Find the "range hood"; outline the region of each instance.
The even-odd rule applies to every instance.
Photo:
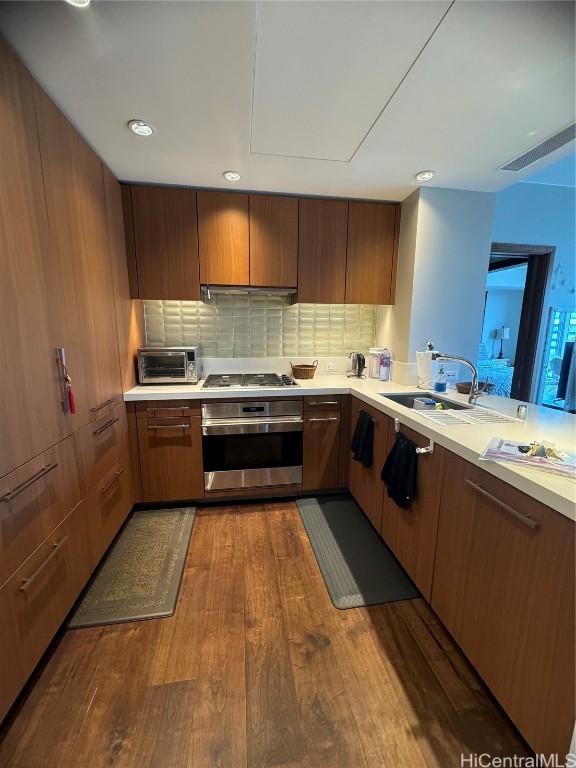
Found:
[[[290,296],[296,293],[297,288],[255,287],[249,286],[201,285],[201,300],[206,303],[212,298],[219,296],[229,295],[241,295],[256,294],[274,296]]]

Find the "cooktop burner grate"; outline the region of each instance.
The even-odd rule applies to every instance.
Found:
[[[275,373],[250,373],[248,374],[213,374],[209,375],[203,385],[203,388],[257,388],[259,387],[268,388],[294,386],[298,386],[297,382],[289,376],[285,375],[279,375]]]

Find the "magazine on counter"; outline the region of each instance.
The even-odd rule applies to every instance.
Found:
[[[479,457],[483,460],[498,461],[511,463],[521,466],[548,472],[576,479],[576,452],[557,448],[554,444],[545,441],[528,443],[493,437],[485,450]]]

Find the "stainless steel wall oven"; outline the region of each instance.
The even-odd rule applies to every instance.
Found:
[[[302,401],[297,398],[288,400],[274,400],[267,402],[254,402],[202,403],[202,441],[205,488],[206,492],[215,491],[300,485],[302,481],[303,430]]]

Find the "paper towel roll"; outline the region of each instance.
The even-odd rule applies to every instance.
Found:
[[[435,372],[435,361],[432,359],[433,351],[426,351],[424,352],[416,352],[418,376],[418,387],[425,389],[432,389],[434,384]]]

